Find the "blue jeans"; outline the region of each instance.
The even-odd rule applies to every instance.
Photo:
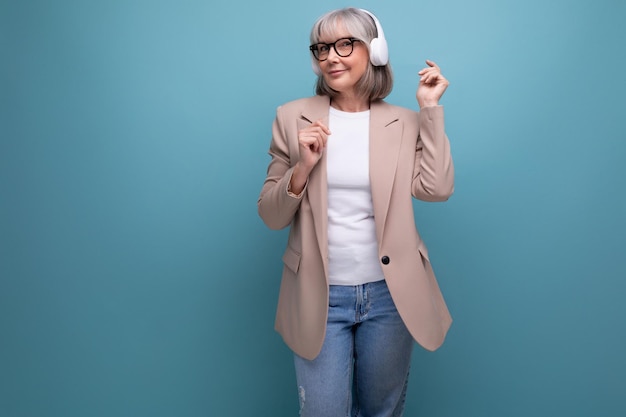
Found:
[[[396,310],[385,280],[356,286],[330,286],[328,319],[325,340],[320,354],[312,361],[295,355],[295,369],[299,393],[301,417],[400,417],[403,413],[413,340]]]

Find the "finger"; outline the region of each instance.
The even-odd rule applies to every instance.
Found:
[[[436,83],[441,81],[446,82],[448,81],[445,78],[441,73],[439,69],[431,68],[431,69],[426,71],[422,77],[421,80],[422,80],[427,83]]]
[[[323,149],[324,145],[324,141],[321,135],[317,132],[309,131],[307,132],[303,132],[300,138],[300,143],[305,147],[314,152],[319,152]]]
[[[321,139],[321,146],[325,148],[328,139],[328,135],[332,134],[331,133],[329,129],[324,123],[320,121],[317,121],[313,124],[317,126],[315,126],[315,130],[318,134]]]
[[[314,126],[313,124],[308,127],[299,131],[299,135],[310,136],[319,136],[323,137],[327,136],[329,132],[328,128],[327,128],[320,126]]]
[[[431,60],[426,59],[425,61],[427,65],[427,67],[422,69],[419,73],[420,74],[426,71],[433,69],[440,70],[439,66],[433,61]]]
[[[311,152],[315,153],[319,153],[320,147],[318,141],[315,141],[305,144],[304,148],[305,148]]]
[[[427,68],[423,68],[420,72],[425,73],[437,72],[441,72],[439,68],[437,67],[425,67]]]
[[[321,151],[322,150],[324,146],[324,142],[319,132],[314,132],[311,138],[311,146],[313,151],[317,153]]]
[[[440,76],[441,75],[437,72],[430,72],[421,77],[420,82],[422,82],[425,84],[432,84],[437,82]]]
[[[426,59],[425,61],[428,66],[431,67],[439,69],[438,65],[433,61],[432,60]]]
[[[318,120],[311,125],[313,126],[319,126],[323,130],[326,135],[330,135],[330,131],[328,127],[320,120]]]
[[[439,74],[440,72],[440,70],[436,68],[424,68],[418,73],[423,79],[423,77],[435,74]]]
[[[315,130],[317,131],[312,131],[308,132],[310,138],[309,143],[315,143],[315,150],[320,149],[325,147],[326,145],[327,139],[327,135],[320,130]]]

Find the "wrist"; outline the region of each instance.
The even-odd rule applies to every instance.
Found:
[[[297,195],[301,193],[308,179],[310,171],[305,167],[298,161],[294,167],[290,180],[288,187],[289,191]]]
[[[420,108],[431,107],[435,107],[439,105],[438,101],[434,100],[425,100],[427,101],[422,101],[418,103],[420,107]]]

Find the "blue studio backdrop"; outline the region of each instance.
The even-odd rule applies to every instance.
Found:
[[[287,231],[269,231],[257,216],[256,202],[269,160],[267,153],[276,106],[313,93],[314,78],[307,49],[309,29],[317,17],[331,9],[353,5],[376,12],[386,32],[396,83],[388,101],[416,109],[417,72],[428,58],[436,61],[451,84],[443,100],[457,174],[455,195],[446,203],[415,203],[415,214],[454,320],[446,344],[433,354],[416,346],[407,400],[406,416],[463,417],[626,416],[626,269],[624,257],[626,227],[624,101],[626,94],[626,2],[619,0],[552,0],[330,1],[84,0],[32,1],[1,0],[0,11],[0,417],[184,417],[295,416],[299,410],[291,356],[272,326]]]

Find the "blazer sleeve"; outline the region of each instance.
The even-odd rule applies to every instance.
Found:
[[[297,138],[290,138],[285,127],[285,117],[281,107],[279,107],[272,128],[272,137],[269,152],[271,159],[267,170],[267,174],[257,203],[259,216],[269,228],[278,230],[287,227],[291,222],[300,206],[302,197],[306,191],[306,187],[299,195],[295,195],[288,190],[295,163],[295,156],[290,153],[289,140],[297,140]]]
[[[419,124],[419,133],[416,148],[412,187],[412,193],[415,198],[429,202],[446,201],[454,192],[454,169],[450,149],[450,144],[444,130],[444,112],[442,106],[424,107],[418,114]]]

